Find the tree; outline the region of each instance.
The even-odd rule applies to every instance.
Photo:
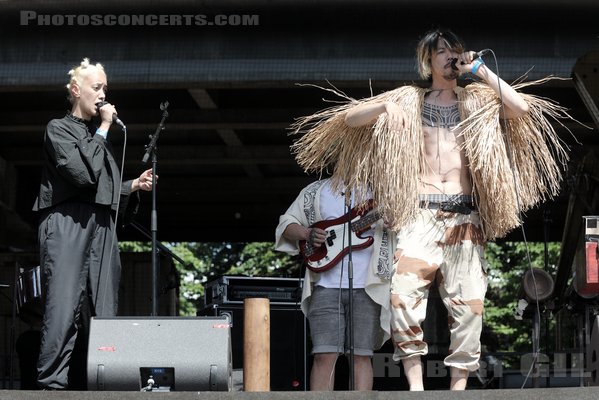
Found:
[[[530,316],[534,311],[534,304],[529,304],[523,320],[516,320],[515,316],[518,300],[524,297],[521,287],[523,277],[528,269],[534,267],[543,269],[555,278],[560,248],[560,243],[548,243],[547,265],[545,265],[545,247],[543,243],[503,242],[505,243],[489,243],[485,253],[486,259],[489,264],[488,275],[489,284],[485,302],[485,307],[483,343],[487,352],[508,352],[525,353],[532,352],[532,340],[531,336],[532,322]],[[545,334],[542,338],[542,351],[554,351],[551,347],[552,343],[554,320],[547,320]],[[542,320],[551,317],[550,313],[543,313]]]
[[[201,299],[204,295],[204,287],[207,282],[222,276],[265,276],[280,277],[299,276],[300,263],[292,257],[274,250],[274,244],[269,242],[241,243],[218,242],[216,243],[177,243],[165,244],[171,251],[184,260],[185,264],[174,262],[180,276],[179,289],[180,315],[196,315],[197,311],[203,307]],[[120,242],[121,251],[151,252],[151,244],[144,242]]]
[[[483,344],[486,352],[509,352],[524,353],[531,352],[531,318],[526,318],[520,322],[515,319],[514,314],[518,300],[522,298],[521,287],[522,278],[527,270],[532,267],[542,268],[555,277],[560,247],[559,243],[548,243],[548,262],[545,267],[544,243],[501,242],[488,244],[486,251],[489,284],[485,304]],[[291,277],[299,277],[301,262],[297,257],[292,257],[274,250],[274,244],[269,242],[241,243],[217,242],[219,243],[167,243],[167,247],[185,261],[185,265],[175,262],[180,278],[180,315],[195,315],[203,306],[204,287],[207,282],[222,276]],[[150,243],[130,242],[121,242],[121,249],[129,251],[151,251]],[[546,346],[551,343],[551,328],[544,341]]]

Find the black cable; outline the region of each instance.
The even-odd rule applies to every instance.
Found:
[[[339,350],[339,343],[341,343],[341,309],[343,285],[342,286],[343,279],[343,275],[345,267],[345,255],[341,260],[340,268],[341,268],[339,279],[338,302],[338,310],[337,314],[338,318],[338,327],[337,331],[338,337],[337,346],[337,350]],[[329,389],[334,391],[334,382],[333,378],[336,367],[336,360],[332,367],[332,370],[329,379]],[[345,221],[343,221],[342,240],[342,244],[341,248],[344,249],[345,248],[346,232],[347,227]],[[344,345],[342,349],[342,355],[345,356],[345,330],[343,333],[343,339]],[[344,202],[343,209],[345,213],[347,207]],[[346,329],[347,327],[347,321],[346,323]]]
[[[528,242],[523,224],[521,222],[520,226],[525,246],[525,252],[527,261],[531,274],[535,296],[536,316],[540,322],[540,305],[538,299],[538,290],[532,264]],[[518,212],[519,221],[522,222],[522,210],[520,202],[520,197],[516,185],[516,180],[515,167],[513,159],[512,147],[508,136],[506,136],[506,147],[509,163],[511,167],[512,177],[514,183],[516,204]],[[504,132],[507,132],[505,105],[502,94],[501,85],[501,80],[496,55],[492,49],[486,49],[482,51],[491,53],[494,60],[496,72],[498,88],[498,93],[504,118],[500,120]],[[521,390],[525,386],[534,368],[539,356],[540,342],[540,338],[536,334],[536,330],[533,329],[532,341],[533,343],[533,350],[536,349],[533,354],[533,359],[530,367],[521,387]]]
[[[307,389],[306,384],[307,381],[306,376],[306,369],[307,364],[306,359],[306,344],[305,317],[302,312],[301,307],[302,289],[302,265],[307,264],[307,260],[304,259],[298,268],[297,285],[293,294],[293,297],[295,301],[292,307],[293,324],[292,335],[293,336],[292,343],[298,343],[298,319],[296,314],[298,310],[302,315],[304,323],[303,326],[304,331],[302,336],[303,344],[298,348],[303,349],[302,355],[303,369],[302,383],[304,386],[304,392]],[[297,350],[298,346],[294,346],[294,351],[292,351],[293,374],[295,379],[298,379],[297,362],[298,357]],[[293,387],[294,382],[292,382],[292,388]]]
[[[343,277],[345,266],[345,256],[343,256],[341,260],[340,267],[341,268],[339,278],[338,301],[338,310],[337,314],[338,318],[338,323],[337,334],[338,338],[337,345],[337,350],[339,350],[339,344],[341,341],[341,309],[343,285]],[[346,244],[347,230],[347,225],[346,221],[343,221],[342,240],[342,244],[341,248],[344,249]],[[329,389],[334,391],[334,382],[333,377],[335,373],[336,360],[329,376]],[[350,204],[346,205],[344,201],[344,213],[341,215],[348,215],[348,218],[351,218],[351,200],[350,199]],[[345,357],[345,330],[343,336],[344,345],[342,349],[342,353]],[[349,367],[351,373],[353,367]],[[345,325],[347,329],[347,320]],[[326,243],[322,244],[326,246]],[[348,208],[350,211],[347,211]]]
[[[107,276],[104,283],[104,295],[102,301],[102,309],[104,309],[105,304],[106,300],[107,290],[106,290],[110,281],[111,267],[113,258],[112,249],[114,245],[116,237],[116,232],[118,224],[118,219],[121,195],[123,177],[125,154],[126,150],[127,136],[127,130],[125,126],[122,126],[123,135],[124,135],[123,147],[119,180],[117,187],[118,189],[117,204],[114,223],[114,228],[112,229],[111,240],[109,250],[110,248]],[[94,302],[94,307],[97,303],[99,291],[97,289],[96,293],[96,298]],[[99,289],[101,273],[102,272],[100,269],[98,277],[98,289]]]
[[[344,222],[344,230],[347,230],[348,250],[348,301],[349,313],[346,313],[346,329],[349,328],[349,335],[348,339],[349,343],[349,390],[355,390],[355,363],[354,340],[354,314],[353,293],[354,289],[353,282],[353,266],[352,233],[352,214],[351,191],[346,197],[345,201],[346,205],[347,225]]]

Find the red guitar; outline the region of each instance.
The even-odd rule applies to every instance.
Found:
[[[306,261],[307,268],[315,272],[321,272],[329,270],[337,264],[349,251],[348,238],[344,237],[344,233],[347,229],[348,215],[351,220],[351,249],[356,250],[366,248],[370,246],[374,241],[373,236],[361,237],[360,234],[371,228],[369,227],[383,216],[377,211],[369,213],[373,208],[374,202],[370,199],[365,206],[359,206],[355,207],[347,214],[335,219],[316,222],[311,227],[319,228],[327,231],[327,236],[324,243],[319,247],[314,247],[304,240],[299,241],[300,252]]]

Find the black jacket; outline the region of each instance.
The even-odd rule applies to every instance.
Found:
[[[64,118],[51,120],[47,126],[44,139],[44,161],[39,193],[33,207],[34,211],[43,210],[65,201],[78,201],[109,206],[116,212],[119,192],[117,185],[120,179],[119,170],[109,142],[100,135],[90,133],[90,122],[73,116],[69,113]],[[129,208],[136,209],[139,200],[138,196],[134,196],[130,203],[132,180],[122,182],[120,191],[121,197],[119,210],[121,214]]]

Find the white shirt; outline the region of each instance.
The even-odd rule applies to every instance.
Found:
[[[333,192],[328,180],[322,188],[320,194],[320,212],[323,220],[332,220],[346,214],[345,195]],[[319,273],[320,277],[317,283],[318,286],[322,286],[328,288],[349,288],[348,273],[348,263],[349,257],[347,254],[339,263],[329,270]],[[353,267],[353,288],[364,288],[367,279],[368,269],[373,252],[373,245],[363,249],[354,249],[352,253]],[[359,235],[363,237],[374,235],[374,229],[370,229]],[[347,240],[347,231],[344,229],[344,236],[338,236],[337,240]],[[352,200],[351,208],[356,207]],[[347,223],[344,227],[348,228]]]

